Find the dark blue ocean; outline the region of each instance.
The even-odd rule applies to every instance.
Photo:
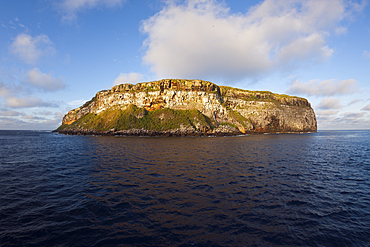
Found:
[[[67,136],[49,132],[25,131],[0,131],[0,246],[370,246],[370,131],[320,131],[316,133],[252,135],[236,137],[181,137],[175,138]]]

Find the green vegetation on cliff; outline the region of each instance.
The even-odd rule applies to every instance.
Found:
[[[214,125],[210,119],[197,110],[175,110],[167,108],[151,111],[147,111],[143,108],[139,108],[135,105],[130,105],[124,110],[111,108],[99,114],[90,113],[83,116],[71,124],[69,125],[65,124],[59,127],[57,131],[69,129],[90,129],[100,131],[107,131],[113,129],[118,130],[139,129],[143,128],[149,130],[163,131],[171,129],[177,129],[181,127],[192,127],[196,130],[206,127],[208,129],[213,129]]]
[[[310,105],[306,99],[294,96],[291,96],[283,94],[277,94],[267,91],[253,91],[241,89],[225,86],[219,86],[221,96],[226,97],[224,98],[230,97],[244,100],[245,101],[254,101],[273,102],[278,104],[293,105],[304,107],[310,107]]]

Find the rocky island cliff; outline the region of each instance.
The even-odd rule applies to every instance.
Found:
[[[316,116],[310,104],[306,99],[292,96],[275,94],[265,91],[251,91],[217,85],[208,81],[196,80],[164,79],[165,80],[134,84],[123,84],[115,86],[111,89],[98,92],[91,100],[78,108],[70,111],[64,116],[61,127],[54,131],[65,134],[90,134],[113,135],[175,136],[222,135],[235,135],[244,133],[309,132],[317,132]]]

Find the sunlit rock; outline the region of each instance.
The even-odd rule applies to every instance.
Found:
[[[317,132],[317,124],[315,114],[310,104],[306,99],[292,96],[275,94],[264,91],[251,91],[216,85],[208,81],[196,80],[164,79],[166,80],[135,84],[123,84],[115,86],[110,90],[104,90],[99,92],[88,102],[76,109],[69,111],[63,118],[62,125],[56,131],[61,133],[78,134],[106,134],[151,135],[213,135],[252,133],[260,132],[264,133],[285,132]]]

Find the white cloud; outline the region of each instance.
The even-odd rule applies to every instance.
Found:
[[[332,55],[333,51],[326,43],[326,38],[341,28],[340,22],[344,19],[351,6],[340,0],[309,0],[292,0],[288,1],[266,0],[252,8],[246,14],[231,14],[227,7],[215,0],[188,0],[183,4],[177,4],[179,1],[167,1],[167,5],[157,14],[142,22],[142,33],[149,35],[144,44],[147,48],[143,61],[151,67],[158,77],[177,78],[211,78],[217,77],[230,80],[251,77],[264,73],[286,68],[297,62],[301,63],[323,61]]]
[[[282,47],[277,55],[277,59],[284,64],[291,62],[303,62],[310,59],[324,60],[332,55],[334,51],[325,45],[325,41],[322,35],[318,34],[319,33],[315,33],[307,37],[303,37],[298,39],[294,41],[290,44]]]
[[[22,118],[30,120],[45,120],[45,118],[44,117],[40,117],[31,115],[25,115],[23,116],[22,117]]]
[[[50,111],[44,111],[36,113],[33,114],[45,115],[46,116],[52,115],[54,114]]]
[[[44,107],[59,107],[57,102],[53,101],[45,101],[37,97],[33,97],[29,95],[29,90],[25,87],[14,84],[5,84],[0,81],[0,98],[3,98],[5,107],[16,108]],[[35,70],[37,75],[40,77],[33,77],[32,72],[30,76],[30,81],[27,83],[38,83],[41,85],[35,85],[37,86],[46,88],[43,90],[51,90],[56,87],[52,82],[52,86],[54,87],[44,84],[49,81],[47,80],[48,76],[44,74],[42,74],[39,70]],[[3,115],[8,116],[15,116],[16,113],[13,111],[9,111],[0,109]],[[28,95],[24,96],[26,92]],[[56,85],[59,87],[59,84]],[[53,80],[50,81],[53,82]]]
[[[6,130],[9,129],[24,129],[26,127],[27,123],[23,121],[19,120],[15,118],[4,117],[0,117],[0,129]]]
[[[348,17],[352,19],[354,19],[354,14],[358,12],[362,12],[367,6],[368,5],[368,1],[366,0],[361,0],[360,3],[353,1],[348,1],[347,4],[349,6],[349,10],[346,15]]]
[[[367,105],[360,110],[369,111],[370,111],[370,104]]]
[[[308,82],[301,82],[297,80],[292,82],[292,83],[286,93],[293,94],[312,96],[327,96],[342,95],[346,95],[355,93],[359,92],[357,81],[353,79],[343,80],[339,81],[333,79],[321,81],[315,80],[311,80]]]
[[[319,109],[325,109],[323,110],[332,109],[339,109],[343,107],[340,103],[340,101],[339,99],[329,98],[323,98],[318,106]]]
[[[26,76],[27,78],[27,82],[33,86],[40,89],[44,91],[57,91],[57,90],[65,88],[66,85],[64,83],[62,78],[61,77],[55,78],[52,77],[52,74],[46,74],[41,72],[38,68],[31,69],[33,70],[28,71]]]
[[[127,83],[133,83],[133,84],[138,82],[143,79],[143,75],[138,73],[127,73],[129,74],[120,73],[118,77],[117,77],[113,83],[113,85],[117,85]]]
[[[354,119],[361,118],[367,113],[361,112],[363,113],[358,113],[346,112],[348,113],[344,113],[344,117],[350,119]]]
[[[87,100],[81,99],[79,100],[74,100],[67,103],[69,105],[73,106],[78,105],[82,105],[87,102]]]
[[[20,120],[16,118],[6,117],[0,117],[0,129],[7,130],[28,130],[32,129],[33,130],[53,130],[57,128],[61,123],[61,121],[59,120],[53,119],[49,119],[42,121],[38,119],[26,119],[26,121]]]
[[[338,114],[339,111],[329,110],[318,110],[320,111],[316,111],[316,115],[323,116],[330,116]]]
[[[364,50],[363,55],[364,58],[370,59],[370,52],[369,52],[366,50]]]
[[[0,111],[0,116],[22,116],[26,114],[22,112],[12,111],[7,110],[3,111]]]
[[[65,113],[59,112],[55,112],[54,115],[56,120],[59,120],[60,123],[63,117],[64,117]]]
[[[22,97],[8,96],[5,98],[6,106],[14,108],[20,108],[39,107],[58,107],[58,105],[54,102],[46,102],[39,98],[35,97]]]
[[[33,37],[27,34],[22,33],[17,36],[12,43],[9,48],[10,53],[15,55],[26,63],[29,64],[36,64],[41,57],[44,56],[50,55],[55,53],[55,49],[54,49],[52,41],[48,37],[47,35],[40,35],[36,37]]]
[[[0,82],[0,97],[5,97],[11,93],[6,87],[4,83]]]
[[[352,101],[348,103],[348,106],[355,104],[359,102],[362,102],[364,100],[360,99],[354,99],[356,100],[352,100]]]
[[[59,6],[64,14],[63,16],[63,20],[70,21],[76,18],[76,13],[84,9],[90,9],[99,6],[113,7],[120,6],[128,0],[62,0]]]
[[[364,113],[344,113],[343,115],[339,116],[319,116],[317,117],[318,123],[318,128],[321,129],[343,129],[347,130],[352,129],[369,129],[370,127],[370,119],[366,118]]]

